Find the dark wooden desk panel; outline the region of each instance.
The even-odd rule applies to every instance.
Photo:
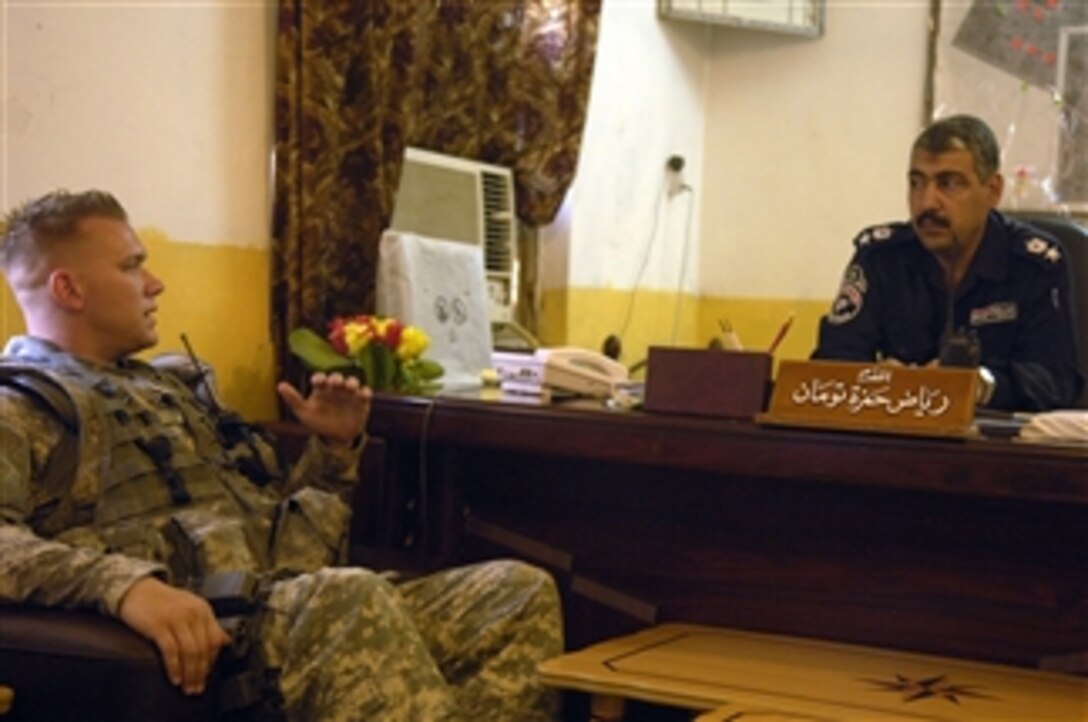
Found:
[[[376,436],[454,445],[720,473],[878,487],[899,488],[1088,505],[1088,450],[1065,447],[1050,447],[984,439],[957,440],[767,428],[752,423],[605,410],[596,402],[576,402],[545,407],[450,398],[428,399],[378,395],[371,430]]]
[[[450,562],[497,554],[514,554],[553,568],[564,589],[571,645],[577,646],[657,620],[690,621],[1028,665],[1044,657],[1088,650],[1088,451],[987,440],[941,440],[765,428],[753,424],[601,410],[596,404],[538,407],[443,398],[432,400],[378,395],[370,432],[385,441],[384,465],[397,475],[383,480],[381,523],[356,527],[356,541],[381,547],[424,548]]]

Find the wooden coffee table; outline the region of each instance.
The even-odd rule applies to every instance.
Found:
[[[593,720],[621,721],[627,699],[694,710],[699,722],[751,721],[763,722],[1088,722],[1088,678],[963,660],[797,638],[681,624],[666,624],[602,643],[541,663],[540,674],[548,686],[591,693]]]

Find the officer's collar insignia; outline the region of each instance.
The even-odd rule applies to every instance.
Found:
[[[887,226],[881,226],[872,230],[872,239],[875,241],[881,241],[886,240],[891,237],[893,232],[891,227]]]
[[[1061,258],[1061,251],[1055,246],[1050,246],[1044,254],[1044,257],[1049,261],[1053,263],[1057,263]]]
[[[870,231],[865,231],[859,235],[856,241],[857,246],[861,247],[866,246],[870,243],[871,239]]]

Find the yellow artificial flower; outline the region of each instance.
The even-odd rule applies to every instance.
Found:
[[[344,325],[344,338],[349,354],[355,355],[368,345],[374,335],[369,324],[353,322],[349,322]]]
[[[414,326],[405,326],[402,332],[400,342],[396,350],[396,355],[400,360],[404,361],[417,358],[428,348],[430,342],[429,338],[423,330]]]

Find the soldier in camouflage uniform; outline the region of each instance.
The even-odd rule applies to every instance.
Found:
[[[64,608],[93,608],[117,618],[158,645],[169,679],[189,694],[203,693],[209,670],[231,640],[207,600],[189,590],[218,573],[251,571],[264,580],[248,663],[266,683],[263,706],[292,720],[530,721],[554,718],[556,700],[538,683],[535,664],[562,651],[560,610],[554,583],[542,570],[514,561],[495,561],[396,584],[392,575],[341,566],[349,513],[345,501],[354,481],[371,395],[353,379],[316,374],[306,398],[287,383],[277,387],[284,401],[315,436],[289,476],[266,467],[271,481],[260,486],[242,474],[245,451],[269,458],[259,439],[240,451],[224,443],[213,416],[181,379],[129,356],[156,343],[155,302],[164,285],[145,268],[146,253],[114,197],[99,191],[76,194],[58,191],[18,208],[6,219],[0,263],[25,316],[29,335],[10,340],[0,365],[9,372],[0,395],[0,600]]]

